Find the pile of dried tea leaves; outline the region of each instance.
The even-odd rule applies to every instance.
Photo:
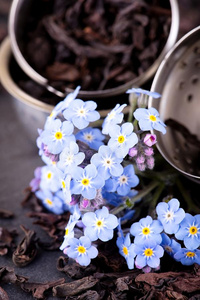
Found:
[[[128,0],[124,1],[118,0],[73,0],[69,1],[55,0],[41,0],[40,9],[38,9],[38,2],[33,1],[33,6],[31,10],[31,17],[27,21],[24,50],[23,54],[32,67],[49,80],[52,85],[58,89],[65,91],[66,87],[74,89],[77,85],[81,85],[83,90],[101,90],[118,86],[127,82],[135,78],[149,68],[160,54],[166,42],[169,33],[171,18],[171,13],[169,1],[153,0]]]

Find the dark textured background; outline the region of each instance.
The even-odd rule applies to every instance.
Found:
[[[25,224],[29,228],[34,229],[39,237],[46,240],[46,235],[38,227],[32,224],[32,219],[26,217],[27,210],[21,208],[20,203],[24,196],[23,191],[28,185],[33,176],[33,172],[36,167],[42,164],[37,153],[36,145],[32,144],[27,137],[24,128],[18,123],[13,104],[13,99],[2,87],[0,90],[0,209],[10,209],[16,216],[10,221],[0,219],[0,225],[9,229],[17,228],[19,234],[18,241],[23,237],[23,233],[19,227],[21,224]],[[16,268],[12,262],[11,255],[0,257],[0,267],[5,266],[14,267],[17,274],[29,277],[29,281],[42,282],[54,280],[66,276],[56,270],[56,260],[62,253],[58,251],[52,252],[44,252],[40,253],[35,261],[25,268]],[[181,17],[179,37],[198,25],[200,25],[200,0],[179,0],[180,8],[180,17]],[[11,1],[9,0],[0,0],[0,43],[7,34],[7,17]],[[7,292],[11,300],[34,299],[31,295],[24,292],[18,287],[11,284],[2,284],[2,286]],[[47,298],[51,300],[56,298]]]

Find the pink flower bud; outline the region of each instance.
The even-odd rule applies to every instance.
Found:
[[[69,204],[72,206],[78,203],[78,199],[76,197],[72,196],[71,201]]]
[[[150,273],[151,271],[151,267],[147,266],[146,266],[142,269],[144,273]]]
[[[151,156],[152,157],[148,157],[148,159],[146,161],[147,166],[149,169],[153,169],[154,167],[155,162],[153,157]]]
[[[137,167],[139,171],[145,171],[146,167],[146,165],[144,164],[137,164]]]
[[[63,252],[66,256],[67,254],[68,247],[66,247],[63,251]]]
[[[143,142],[148,146],[150,147],[156,143],[157,141],[156,135],[154,134],[147,134],[144,138]]]
[[[139,164],[143,164],[145,161],[145,157],[142,155],[138,156],[136,159],[136,163]]]
[[[132,147],[134,148],[130,148],[129,151],[129,156],[134,157],[136,156],[138,152],[136,148],[137,147]]]
[[[83,199],[80,204],[80,209],[84,209],[88,207],[90,203],[90,201],[88,199],[84,198]]]
[[[141,269],[143,268],[141,267],[135,263],[136,268]]]
[[[153,152],[153,148],[152,148],[148,147],[150,148],[145,148],[144,152],[146,156],[150,156],[153,155],[154,151]]]

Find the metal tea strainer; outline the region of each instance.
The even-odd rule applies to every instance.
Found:
[[[167,123],[167,134],[163,135],[157,132],[156,133],[158,141],[157,145],[160,152],[167,161],[175,168],[192,179],[200,183],[200,25],[181,38],[166,56],[157,71],[153,81],[151,90],[159,93],[162,95],[161,99],[150,99],[149,107],[154,107],[159,111],[161,118]]]

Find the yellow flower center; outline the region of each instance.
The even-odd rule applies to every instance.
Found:
[[[120,184],[124,184],[128,182],[128,178],[124,175],[120,176],[119,180]]]
[[[67,236],[69,232],[69,229],[67,227],[65,231],[65,236]]]
[[[49,116],[51,119],[54,115],[54,113],[53,110]]]
[[[198,231],[198,228],[195,226],[191,226],[189,229],[189,231],[191,235],[195,235]]]
[[[128,255],[128,250],[126,246],[124,246],[122,251],[124,251],[122,252],[126,255]]]
[[[83,178],[82,181],[82,185],[87,186],[89,185],[90,181],[88,178]]]
[[[172,248],[169,246],[165,246],[165,250],[169,252],[172,252]]]
[[[144,250],[144,255],[148,257],[152,256],[153,254],[153,250],[150,248],[148,248]]]
[[[74,157],[75,156],[70,154],[67,156],[65,161],[67,165],[68,165],[72,164]]]
[[[47,204],[51,206],[53,205],[53,202],[48,198],[47,197],[46,202]]]
[[[63,179],[62,181],[62,188],[65,189],[66,187],[65,181]]]
[[[118,137],[118,141],[119,143],[123,143],[125,141],[125,137],[121,135],[121,136]]]
[[[103,227],[103,221],[101,220],[97,220],[97,221],[96,223],[97,227],[101,228],[99,227]]]
[[[186,254],[187,257],[194,257],[195,255],[195,253],[190,251],[189,250]]]
[[[142,232],[144,235],[148,235],[150,233],[150,229],[148,227],[144,227],[142,230]]]
[[[108,120],[112,120],[114,118],[115,114],[116,113],[109,113],[107,117]]]
[[[50,179],[51,179],[52,175],[52,173],[50,172],[47,173],[47,178]]]
[[[78,246],[77,250],[80,254],[84,254],[86,251],[85,247],[83,246]]]
[[[83,107],[77,111],[77,115],[81,117],[83,117],[86,113],[85,109]]]
[[[150,115],[149,118],[149,119],[154,122],[158,119],[153,115]]]
[[[63,137],[62,132],[59,131],[55,133],[55,138],[58,140],[62,139],[62,135]]]
[[[84,135],[84,139],[90,142],[93,140],[93,136],[90,134],[88,133]]]

